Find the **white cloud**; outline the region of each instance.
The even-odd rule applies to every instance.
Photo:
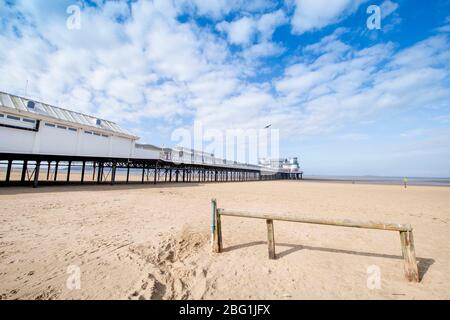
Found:
[[[259,58],[279,55],[280,54],[284,51],[284,48],[272,42],[268,41],[264,41],[262,42],[254,45],[246,49],[243,53],[244,58],[249,61],[255,61]]]
[[[273,34],[277,27],[284,24],[288,22],[288,18],[286,17],[285,13],[281,8],[279,10],[265,14],[260,17],[256,23],[256,27],[260,33],[263,39],[271,39]]]
[[[254,36],[256,29],[255,21],[251,18],[247,17],[244,17],[237,20],[230,22],[223,21],[216,26],[217,30],[224,32],[227,34],[228,41],[233,44],[240,45],[246,45],[252,42],[252,37]]]
[[[176,6],[190,9],[198,15],[205,16],[218,20],[222,19],[224,16],[233,12],[247,13],[260,12],[274,7],[274,1],[270,0],[253,0],[251,1],[245,0],[175,0]]]
[[[28,78],[29,82],[28,92],[45,100],[121,122],[126,121],[143,132],[150,130],[144,124],[149,119],[157,119],[161,126],[189,125],[196,118],[217,128],[235,127],[258,128],[270,123],[293,136],[329,133],[347,125],[375,119],[378,114],[390,109],[439,107],[449,99],[448,83],[450,54],[449,38],[445,35],[433,37],[397,52],[394,44],[384,43],[364,49],[356,49],[341,39],[347,30],[340,28],[320,41],[306,47],[292,58],[295,62],[282,66],[282,75],[275,79],[248,81],[248,74],[260,76],[265,66],[258,65],[258,58],[280,54],[285,49],[271,40],[275,29],[286,22],[285,13],[281,10],[247,16],[222,25],[229,41],[244,46],[237,52],[232,52],[227,41],[207,27],[201,28],[193,22],[180,23],[177,19],[181,7],[164,0],[151,2],[141,0],[134,3],[125,22],[119,23],[114,17],[127,14],[128,7],[109,4],[104,7],[83,9],[82,29],[78,31],[67,31],[64,19],[40,19],[46,15],[39,11],[39,6],[21,7],[26,20],[19,20],[13,9],[4,29],[0,34],[0,73],[2,77],[0,84],[6,90],[22,93]],[[356,5],[342,2],[340,6],[330,4],[326,16],[327,21],[338,19]],[[218,7],[202,8],[209,12],[226,12],[218,1]],[[302,2],[314,8],[314,3]],[[310,30],[320,28],[316,23]]]
[[[390,0],[385,0],[381,5],[380,7],[381,11],[381,16],[383,19],[395,12],[398,8],[400,6],[396,3]]]
[[[229,43],[237,45],[248,45],[253,42],[266,42],[270,41],[276,28],[288,22],[285,12],[281,9],[261,15],[259,16],[251,17],[247,16],[236,19],[232,22],[222,21],[216,25],[216,29],[221,32],[226,33]]]
[[[449,33],[450,31],[450,24],[448,25],[442,26],[437,29],[440,32],[445,33]]]
[[[336,23],[345,17],[355,12],[361,4],[367,0],[296,0],[296,6],[294,15],[291,22],[293,32],[299,34],[320,29],[329,25]]]
[[[278,103],[296,110],[299,125],[293,131],[305,134],[319,134],[334,131],[347,124],[373,118],[381,112],[395,108],[400,109],[433,108],[439,107],[450,98],[445,81],[450,75],[450,56],[447,52],[450,45],[448,37],[432,37],[413,46],[396,53],[392,44],[382,44],[358,51],[348,46],[341,54],[335,54],[331,48],[342,47],[339,40],[332,36],[309,48],[304,49],[307,57],[310,50],[317,56],[309,62],[298,63],[287,68],[284,75],[273,84],[280,94]]]
[[[450,16],[447,16],[445,20],[445,24],[438,28],[437,29],[438,32],[446,33],[450,33]]]

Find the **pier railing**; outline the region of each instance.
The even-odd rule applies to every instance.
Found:
[[[266,213],[256,213],[222,209],[217,207],[217,203],[215,199],[212,200],[212,248],[213,252],[218,253],[222,252],[223,247],[222,240],[222,229],[221,216],[227,216],[260,219],[266,220],[267,228],[268,247],[269,259],[276,259],[274,229],[274,220],[300,223],[346,227],[383,230],[399,232],[400,236],[402,253],[404,261],[404,270],[407,280],[413,282],[419,282],[419,276],[415,252],[412,227],[408,224],[401,224],[378,222],[370,221],[364,222],[345,219],[328,219],[288,216],[289,215],[278,215]]]

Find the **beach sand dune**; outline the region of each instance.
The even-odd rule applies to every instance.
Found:
[[[31,188],[0,188],[0,299],[334,299],[450,299],[450,187],[404,187],[392,185],[368,185],[295,181],[268,181],[266,182],[97,186],[78,186]],[[404,278],[399,235],[394,232],[311,225],[275,221],[275,233],[277,260],[268,260],[265,221],[230,217],[222,217],[224,253],[211,254],[211,198],[217,198],[219,207],[252,211],[293,214],[327,218],[343,218],[413,224],[421,283],[407,283]],[[71,276],[71,266],[80,267],[80,290],[69,290],[66,283]],[[373,266],[381,271],[381,288],[368,287],[368,279],[374,271]]]

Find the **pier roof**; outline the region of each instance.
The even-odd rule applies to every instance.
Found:
[[[84,127],[88,127],[91,129],[103,130],[114,133],[127,138],[135,140],[139,139],[139,138],[117,124],[111,121],[102,119],[85,114],[62,108],[52,105],[27,98],[14,95],[0,91],[0,107],[9,109],[13,112],[25,114],[39,118],[51,118],[69,125],[74,125]]]

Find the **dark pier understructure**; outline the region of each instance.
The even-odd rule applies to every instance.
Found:
[[[259,181],[272,180],[297,180],[302,179],[302,173],[295,173],[282,171],[269,168],[235,168],[231,166],[222,166],[218,164],[179,163],[158,159],[133,159],[98,157],[49,155],[0,153],[0,186],[31,186],[35,188],[41,185],[70,185],[95,184],[104,185],[127,184],[190,183]]]

